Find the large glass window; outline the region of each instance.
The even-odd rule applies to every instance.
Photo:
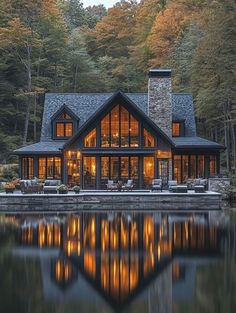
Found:
[[[106,188],[107,180],[110,179],[114,180],[116,182],[121,179],[124,183],[129,179],[133,179],[136,186],[138,187],[139,169],[139,157],[135,156],[129,157],[130,156],[115,157],[103,156],[105,157],[101,157],[101,182],[102,188]]]
[[[96,186],[96,157],[87,157],[87,156],[83,158],[84,179],[84,188],[91,189],[95,188]]]
[[[154,137],[150,134],[149,130],[148,132],[144,127],[144,146],[147,147],[153,147],[155,146],[155,142]]]
[[[59,157],[42,157],[44,158],[39,158],[39,178],[42,179],[61,179],[61,158]]]
[[[95,128],[85,137],[84,142],[84,146],[87,147],[96,147],[96,128]]]
[[[174,176],[175,180],[176,180],[179,182],[177,183],[181,183],[181,155],[174,155]]]
[[[102,119],[101,124],[101,146],[104,147],[109,147],[110,145],[110,116],[109,114],[105,116],[106,117]]]
[[[25,179],[33,179],[34,175],[34,159],[29,157],[26,157],[22,159],[22,178]]]
[[[210,157],[209,163],[209,167],[210,177],[214,177],[216,174],[216,156],[212,155]]]
[[[204,176],[204,155],[199,155],[198,158],[198,177],[200,178],[204,178],[205,174]]]
[[[119,106],[116,106],[111,112],[111,147],[119,147]]]
[[[145,187],[150,187],[154,178],[154,157],[145,157],[143,158],[144,162],[143,167],[143,171],[144,183]]]
[[[139,123],[123,106],[118,105],[113,108],[111,112],[104,117],[101,122],[101,147],[139,147]]]
[[[190,178],[196,178],[196,157],[195,155],[191,155],[190,158]]]
[[[129,113],[125,108],[121,107],[121,146],[124,147],[129,147]]]
[[[186,182],[188,178],[189,162],[189,156],[187,155],[183,155],[182,158],[182,181],[185,182]]]

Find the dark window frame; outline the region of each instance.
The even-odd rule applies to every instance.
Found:
[[[39,177],[40,166],[39,168],[40,160],[40,159],[44,159],[45,161],[45,174],[44,178],[39,178],[45,180],[56,179],[60,179],[57,177],[55,177],[55,158],[60,158],[61,162],[60,170],[61,174],[60,180],[62,180],[63,175],[62,173],[63,165],[63,161],[61,156],[42,156],[41,158],[41,155],[38,159],[38,175]],[[53,158],[53,178],[48,178],[48,158]]]
[[[185,135],[185,122],[183,121],[173,120],[172,123],[172,137],[184,137]],[[174,135],[173,132],[173,124],[179,124],[179,135]]]
[[[33,179],[34,177],[35,172],[34,167],[34,163],[35,161],[33,157],[23,157],[21,160],[21,167],[22,171],[21,175],[23,179]],[[30,172],[29,168],[30,162],[29,163],[30,158],[32,161],[32,176],[30,176]],[[26,167],[25,169],[24,160],[26,160]],[[24,172],[24,171],[26,170],[26,176]]]

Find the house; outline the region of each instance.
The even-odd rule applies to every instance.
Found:
[[[87,93],[75,94],[49,93],[45,95],[45,101],[40,142],[15,150],[20,159],[20,178],[30,179],[36,176],[42,179],[60,179],[66,184],[72,186],[78,184],[84,189],[104,189],[108,179],[121,180],[133,179],[137,189],[149,188],[153,178],[162,178],[165,184],[170,179],[174,179],[183,184],[189,178],[207,178],[220,173],[220,150],[224,148],[221,144],[197,137],[192,95],[184,93],[172,93],[171,70],[159,69],[152,69],[149,73],[148,93],[123,93],[119,91],[113,94],[109,93]]]

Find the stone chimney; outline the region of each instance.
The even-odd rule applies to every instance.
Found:
[[[152,69],[149,71],[148,94],[148,114],[151,119],[156,123],[158,127],[170,137],[172,136],[172,110],[171,95],[172,91],[171,76],[171,69]]]

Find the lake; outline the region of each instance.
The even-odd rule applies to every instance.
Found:
[[[139,313],[222,312],[236,312],[236,212],[232,208],[222,211],[200,212],[177,212],[147,211],[143,212],[121,211],[89,211],[78,213],[55,215],[0,215],[0,313],[75,313],[109,313],[120,312]]]

